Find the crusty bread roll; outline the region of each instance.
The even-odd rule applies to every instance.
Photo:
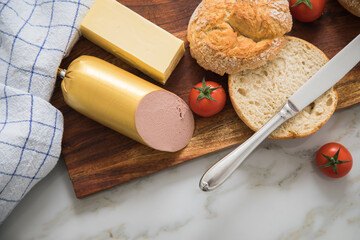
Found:
[[[203,0],[195,10],[189,22],[187,36],[190,46],[190,50],[192,57],[196,59],[199,65],[206,69],[221,75],[235,73],[243,69],[252,69],[260,66],[267,60],[271,59],[280,52],[284,44],[284,40],[282,36],[287,32],[291,30],[292,24],[292,19],[289,9],[289,5],[287,0],[240,0],[236,1],[228,0]]]
[[[347,10],[354,15],[358,17],[360,17],[360,0],[338,0],[339,3]]]
[[[229,92],[232,104],[238,115],[252,130],[256,131],[262,127],[280,108],[290,96],[319,70],[328,60],[325,54],[315,46],[303,40],[293,37],[285,37],[286,41],[284,48],[275,58],[257,69],[249,70],[245,70],[233,75],[229,75]],[[335,110],[337,102],[337,92],[332,88],[304,109],[294,117],[283,124],[272,133],[270,137],[279,139],[288,138],[298,138],[307,136],[317,131],[328,120]]]

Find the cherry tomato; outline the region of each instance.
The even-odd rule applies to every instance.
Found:
[[[193,112],[203,117],[208,117],[216,114],[221,111],[224,107],[226,100],[226,94],[224,88],[219,84],[215,82],[211,81],[207,81],[206,82],[204,78],[203,81],[195,85],[191,90],[189,96],[189,104]]]
[[[290,11],[293,17],[299,21],[304,22],[310,22],[314,21],[320,17],[321,16],[325,6],[325,1],[327,0],[290,0],[289,3],[290,7]]]
[[[324,174],[332,178],[339,178],[344,176],[349,173],[351,169],[353,164],[353,160],[351,155],[349,151],[343,146],[341,144],[332,142],[333,143],[328,143],[322,146],[318,151],[316,155],[316,164]]]

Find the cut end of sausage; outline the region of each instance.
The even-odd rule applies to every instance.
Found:
[[[193,134],[194,128],[194,120],[192,112],[186,103],[178,96],[170,92],[163,90],[158,90],[150,93],[143,97],[137,107],[135,115],[135,122],[138,133],[147,145],[157,150],[170,152],[174,152],[182,149],[188,144]]]

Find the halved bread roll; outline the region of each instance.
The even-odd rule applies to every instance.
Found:
[[[232,104],[238,115],[252,130],[256,131],[262,127],[279,109],[292,94],[316,73],[328,60],[325,54],[319,49],[313,45],[305,41],[298,38],[286,36],[286,42],[284,48],[276,57],[257,69],[249,70],[245,70],[233,75],[229,75],[229,93]],[[335,110],[337,102],[337,92],[332,88],[304,109],[294,117],[283,124],[270,135],[270,137],[279,139],[288,138],[298,138],[307,136],[317,131],[321,126],[327,122]]]

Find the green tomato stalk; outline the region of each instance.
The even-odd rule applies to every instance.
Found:
[[[328,156],[322,153],[320,154],[323,156],[328,160],[328,163],[325,164],[320,166],[318,166],[322,168],[327,167],[332,167],[332,168],[336,175],[337,175],[337,165],[349,162],[351,161],[344,161],[338,160],[338,156],[341,148],[340,147],[333,157]]]
[[[294,7],[302,3],[303,3],[311,9],[312,9],[312,5],[310,0],[297,0],[297,2],[292,6],[290,7]]]
[[[212,97],[211,98],[211,93],[217,89],[221,87],[220,86],[215,88],[211,88],[210,84],[209,86],[206,85],[205,78],[203,78],[202,82],[203,86],[201,88],[197,87],[192,87],[195,89],[199,91],[200,92],[198,97],[196,101],[197,102],[202,99],[205,98],[206,98],[213,101],[217,102],[217,100]]]

